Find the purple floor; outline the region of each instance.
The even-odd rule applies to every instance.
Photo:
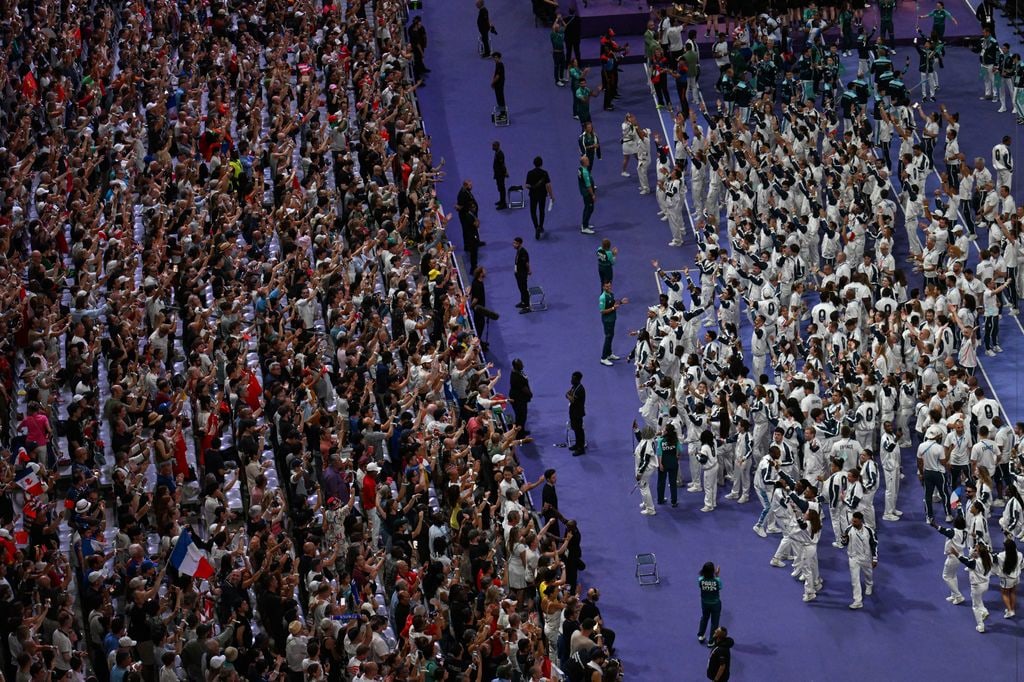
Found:
[[[638,196],[635,177],[620,178],[619,122],[631,110],[645,127],[662,131],[640,66],[625,67],[617,113],[604,113],[595,101],[595,124],[604,144],[604,158],[594,170],[600,194],[593,222],[599,234],[588,237],[578,234],[581,204],[575,181],[578,123],[571,118],[569,92],[554,86],[546,30],[534,28],[528,3],[493,4],[491,12],[499,33],[493,45],[505,55],[512,126],[492,128],[491,62],[477,58],[475,32],[452,32],[432,41],[426,60],[433,71],[420,99],[437,156],[446,157],[448,178],[439,193],[450,209],[462,178],[473,178],[480,206],[489,304],[503,315],[490,329],[491,358],[507,378],[512,358],[522,357],[534,391],[529,424],[537,443],[523,452],[527,478],[536,478],[545,467],[558,467],[562,512],[579,519],[587,568],[582,581],[602,588],[602,608],[608,625],[618,632],[617,648],[626,665],[626,680],[703,680],[708,652],[694,641],[700,607],[694,578],[703,561],[720,563],[725,586],[723,621],[735,638],[734,680],[929,680],[957,673],[997,680],[1024,679],[1021,657],[1022,628],[1018,621],[1003,621],[997,588],[989,590],[986,601],[993,615],[988,633],[977,635],[968,605],[953,607],[942,599],[948,592],[941,579],[942,538],[924,525],[911,451],[904,452],[903,522],[880,527],[880,557],[875,593],[860,612],[849,612],[850,587],[845,554],[831,547],[831,531],[826,531],[819,550],[825,587],[816,603],[801,603],[801,586],[784,570],[768,566],[778,540],[761,540],[750,531],[758,510],[723,500],[714,514],[700,514],[698,495],[682,493],[680,509],[663,508],[656,517],[640,517],[633,485],[630,424],[639,408],[630,367],[623,362],[612,368],[600,366],[601,327],[597,310],[598,282],[594,251],[605,236],[620,248],[615,293],[635,302],[621,312],[615,351],[624,358],[632,345],[626,331],[639,326],[657,291],[649,260],[658,257],[667,268],[693,263],[693,248],[669,249],[667,226],[657,220],[654,196]],[[995,114],[996,105],[979,102],[977,57],[971,52],[952,49],[941,75],[940,100],[963,114],[962,151],[989,158],[991,147],[1006,130],[1016,135],[1011,114]],[[521,184],[534,155],[541,154],[553,179],[556,203],[547,220],[547,237],[536,243],[526,211],[492,211],[491,141],[501,140],[514,184]],[[1004,317],[1002,345],[1008,352],[982,361],[1011,420],[1024,419],[1024,402],[1016,359],[1024,350],[1024,328]],[[576,458],[551,445],[564,440],[567,415],[564,396],[572,371],[582,370],[588,393],[588,456]],[[549,311],[517,316],[511,239],[523,235],[534,267],[531,283],[545,288]],[[432,36],[473,19],[469,3],[427,2],[423,20]],[[663,580],[659,586],[640,588],[634,579],[634,554],[656,551]],[[1024,159],[1024,147],[1015,139],[1013,153]]]

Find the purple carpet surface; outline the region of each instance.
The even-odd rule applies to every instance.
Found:
[[[640,516],[633,481],[631,424],[639,408],[631,366],[622,361],[612,368],[599,365],[602,335],[597,302],[599,287],[595,251],[604,236],[621,249],[615,268],[615,293],[634,302],[620,312],[614,352],[625,358],[633,344],[627,330],[638,328],[657,293],[651,259],[673,269],[693,263],[693,247],[670,248],[667,224],[657,221],[655,197],[638,195],[635,176],[620,177],[619,126],[626,111],[634,113],[642,125],[663,133],[641,66],[625,66],[617,112],[603,112],[594,101],[594,122],[603,144],[603,156],[594,169],[599,192],[592,237],[578,233],[582,205],[576,185],[578,123],[572,119],[569,91],[555,86],[546,29],[535,28],[528,3],[495,4],[490,11],[499,32],[492,45],[505,54],[511,127],[496,128],[490,123],[492,62],[477,57],[475,33],[445,30],[473,21],[472,3],[427,2],[423,17],[433,39],[425,59],[432,70],[420,99],[437,158],[446,157],[447,180],[438,191],[450,210],[462,179],[472,179],[481,207],[482,265],[488,269],[488,304],[503,316],[489,328],[490,357],[507,378],[512,358],[522,358],[534,392],[529,427],[537,441],[520,453],[529,480],[550,466],[558,469],[561,512],[579,520],[587,566],[581,581],[601,588],[605,622],[617,632],[617,647],[629,680],[704,680],[708,653],[695,639],[700,610],[695,574],[706,560],[720,564],[724,584],[722,621],[735,639],[732,680],[930,680],[961,673],[999,680],[1023,679],[1020,621],[1002,620],[998,589],[990,588],[986,601],[993,614],[987,634],[976,634],[969,605],[950,606],[942,580],[943,538],[925,525],[911,450],[904,451],[905,478],[899,505],[906,513],[901,523],[882,525],[875,591],[860,612],[849,611],[850,584],[845,553],[831,547],[831,532],[826,529],[819,552],[825,586],[816,603],[801,603],[802,586],[785,571],[768,565],[778,538],[760,539],[750,530],[759,509],[722,499],[714,514],[700,514],[701,496],[683,492],[679,509],[662,508],[656,517]],[[1015,135],[1011,114],[996,114],[997,105],[981,101],[976,56],[965,49],[951,50],[941,75],[940,101],[963,116],[962,150],[970,156],[991,157],[991,147],[1005,131]],[[495,211],[490,149],[493,140],[501,141],[514,184],[521,184],[534,156],[541,155],[552,177],[556,200],[547,218],[545,238],[536,242],[526,210]],[[1013,318],[1003,318],[1003,355],[982,361],[1010,420],[1024,419],[1018,358],[1024,353],[1024,329]],[[581,370],[587,390],[587,455],[575,458],[553,445],[566,439],[568,377]],[[544,287],[548,311],[516,315],[512,240],[523,236],[534,268],[530,283]],[[640,588],[634,577],[636,553],[656,552],[662,583]],[[1015,138],[1013,152],[1023,159],[1024,147]],[[704,97],[715,99],[707,77]],[[913,50],[903,48],[895,62]],[[458,227],[450,235],[459,244]]]

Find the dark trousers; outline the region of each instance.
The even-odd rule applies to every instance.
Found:
[[[670,491],[670,498],[673,505],[677,503],[677,489],[678,463],[674,466],[664,466],[664,469],[659,468],[657,476],[657,502],[662,505],[665,501],[665,487],[667,479]]]
[[[702,613],[699,626],[698,636],[704,636],[710,619],[712,635],[717,628],[718,630],[721,612],[721,602],[713,605],[707,605],[702,603],[701,608]]]
[[[654,87],[657,103],[662,106],[670,106],[671,102],[666,75],[662,74],[656,83],[654,83]]]
[[[582,59],[580,47],[581,43],[581,36],[577,33],[570,34],[568,31],[565,38],[565,53],[566,63],[570,63],[574,55],[577,60],[581,60]],[[579,22],[579,19],[574,20]]]
[[[986,316],[984,318],[984,345],[986,350],[990,350],[999,343],[999,316]]]
[[[582,415],[577,416],[570,413],[569,422],[574,435],[575,443],[572,449],[576,451],[584,451],[586,447],[586,440],[584,428],[584,419]]]
[[[946,164],[946,168],[951,188],[958,188],[960,181],[960,163],[954,164]],[[966,212],[966,206],[962,208],[962,212]]]
[[[490,36],[489,29],[480,32],[480,40],[483,46],[483,50],[482,57],[489,57],[491,53]]]
[[[469,271],[472,272],[476,270],[478,262],[479,246],[479,240],[475,240],[466,244],[464,248],[469,257],[470,263]]]
[[[581,223],[581,227],[588,227],[590,219],[592,216],[594,209],[594,200],[589,194],[583,197],[583,210]]]
[[[970,465],[951,465],[950,470],[950,489],[954,490],[961,484],[972,480],[971,469]]]
[[[925,470],[923,475],[924,493],[925,497],[924,501],[926,511],[927,519],[933,519],[933,495],[938,490],[947,516],[951,513],[949,502],[949,491],[947,485],[946,475],[942,472],[937,471]]]
[[[535,231],[543,231],[545,215],[544,204],[545,195],[538,196],[530,195],[530,215]]]
[[[524,430],[526,430],[526,424],[528,413],[528,402],[517,400],[512,403],[515,418],[514,420],[514,424]]]
[[[528,273],[521,273],[517,272],[515,276],[520,295],[520,302],[522,306],[529,306],[530,300],[528,288]]]
[[[497,107],[502,110],[506,108],[506,103],[504,89],[504,83],[494,84],[494,89]]]
[[[506,180],[505,176],[500,178],[495,178],[496,186],[499,198],[498,203],[499,205],[504,206],[506,205]]]
[[[610,321],[606,320],[602,320],[604,332],[604,340],[601,359],[608,358],[612,353],[612,345],[615,329],[615,322],[614,318]],[[611,316],[605,316],[606,318]]]
[[[565,52],[561,50],[557,50],[552,53],[553,58],[554,78],[556,82],[564,81],[566,76],[566,63]]]

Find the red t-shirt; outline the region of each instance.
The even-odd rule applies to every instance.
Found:
[[[377,482],[375,478],[368,473],[364,478],[362,484],[362,497],[361,499],[363,510],[366,511],[376,508],[376,490]]]

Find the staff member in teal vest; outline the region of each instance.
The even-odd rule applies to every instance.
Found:
[[[701,608],[702,612],[698,634],[698,641],[705,642],[705,634],[709,620],[711,624],[711,632],[713,633],[719,628],[719,624],[722,606],[720,596],[722,584],[719,574],[721,569],[712,562],[706,562],[701,569],[698,581],[701,598]]]
[[[667,481],[670,489],[671,504],[673,508],[678,507],[677,496],[677,484],[681,444],[673,424],[666,423],[663,435],[657,441],[658,468],[657,481],[657,504],[665,504],[665,486]]]
[[[600,247],[597,250],[598,273],[602,287],[613,280],[613,270],[618,252],[617,247],[612,247],[610,239],[604,238]]]
[[[612,345],[618,308],[628,303],[628,298],[616,300],[612,291],[612,281],[603,282],[603,291],[599,298],[599,302],[604,333],[604,343],[600,363],[610,367],[614,360],[621,359],[612,353]]]

